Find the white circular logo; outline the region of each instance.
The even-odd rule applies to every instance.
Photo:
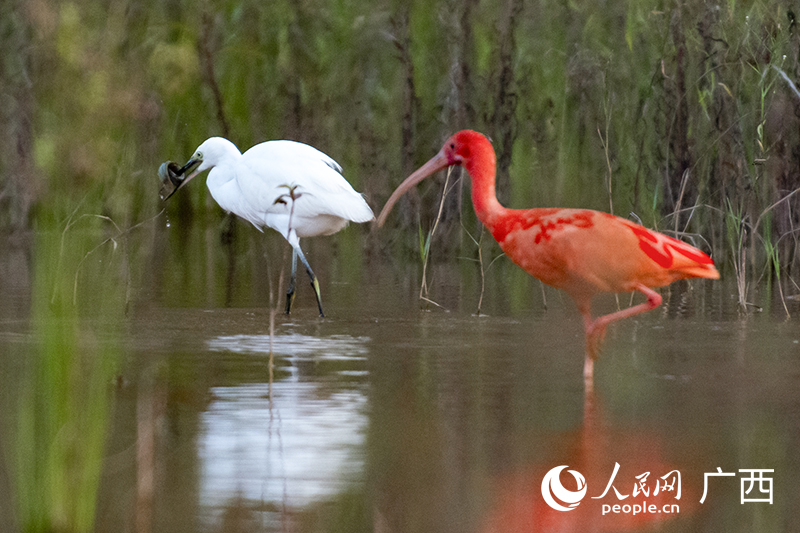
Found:
[[[573,491],[567,490],[562,484],[560,480],[560,474],[567,466],[563,465],[554,468],[547,472],[543,479],[541,487],[542,495],[547,504],[553,509],[561,511],[570,511],[575,509],[586,494],[587,489],[584,476],[580,473],[574,470],[567,470],[576,480],[578,491]]]

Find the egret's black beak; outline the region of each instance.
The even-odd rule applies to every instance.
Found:
[[[162,182],[162,187],[160,193],[162,201],[168,200],[174,193],[195,176],[198,172],[194,172],[188,176],[183,177],[186,173],[198,165],[202,161],[199,159],[191,159],[182,167],[171,161],[167,161],[160,166],[158,174]]]
[[[197,165],[203,161],[200,159],[190,159],[184,166],[179,169],[178,174],[178,175],[182,175],[191,169],[196,165]]]

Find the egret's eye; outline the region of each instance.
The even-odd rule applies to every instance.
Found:
[[[195,153],[194,159],[202,160],[203,158],[203,153],[199,151]]]

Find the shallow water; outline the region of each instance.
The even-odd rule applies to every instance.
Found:
[[[502,259],[487,270],[482,316],[475,316],[481,280],[477,266],[465,260],[439,261],[431,269],[430,298],[440,304],[420,309],[418,263],[358,259],[360,235],[351,230],[339,241],[321,239],[305,245],[320,278],[327,318],[317,318],[312,291],[302,282],[293,316],[276,315],[275,333],[270,344],[269,282],[281,269],[281,242],[243,229],[245,243],[226,251],[212,230],[199,228],[177,237],[162,228],[128,243],[125,262],[111,252],[104,259],[125,263],[125,313],[78,314],[79,347],[113,345],[118,360],[99,394],[111,401],[102,443],[95,525],[96,531],[403,531],[797,531],[800,526],[795,510],[800,492],[800,336],[798,303],[788,300],[789,319],[774,295],[751,294],[764,311],[739,314],[733,285],[727,281],[675,284],[660,309],[610,327],[596,371],[595,396],[585,397],[582,378],[583,338],[581,323],[571,303],[555,290],[544,289]],[[0,347],[5,382],[16,392],[42,386],[24,366],[44,345],[41,323],[56,320],[37,315],[30,248],[4,253]],[[4,532],[20,528],[21,467],[15,466],[21,439],[3,439],[5,466],[0,476],[0,523]],[[546,506],[541,485],[548,470],[563,465],[583,475],[588,492],[573,511],[555,511]],[[769,470],[759,475],[772,480],[771,493],[758,493],[759,482],[744,499],[772,497],[773,502],[741,502],[750,470]],[[23,402],[7,398],[2,427],[13,427],[30,417]],[[103,296],[80,278],[76,296],[92,309]],[[681,499],[658,480],[676,470],[680,472]],[[707,497],[701,505],[704,475],[718,469],[735,475],[709,478]],[[563,471],[559,481],[570,492],[581,488]],[[611,311],[617,304],[612,296],[598,301],[598,310]],[[646,501],[658,511],[632,513]],[[605,496],[616,462],[621,466]],[[270,384],[270,349],[275,365]]]

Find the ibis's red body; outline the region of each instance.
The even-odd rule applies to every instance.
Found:
[[[500,205],[495,194],[496,157],[490,142],[481,133],[465,130],[452,136],[437,155],[403,182],[388,201],[377,222],[381,225],[392,206],[403,193],[427,176],[447,166],[461,164],[472,178],[472,200],[477,216],[490,232],[508,257],[527,272],[547,284],[565,291],[573,298],[584,318],[587,340],[586,376],[591,377],[592,365],[606,326],[610,322],[651,309],[660,304],[662,298],[650,288],[663,286],[680,279],[697,277],[717,279],[719,275],[710,257],[692,246],[619,217],[594,210],[557,208],[508,209]],[[602,292],[625,292],[640,291],[648,297],[647,302],[592,320],[590,307],[593,296]]]
[[[565,290],[578,302],[599,292],[626,292],[637,290],[638,284],[653,287],[666,285],[678,279],[696,277],[712,277],[715,271],[712,260],[704,253],[682,242],[616,216],[596,211],[577,209],[540,209],[514,210],[501,208],[484,222],[507,256],[529,273],[547,284]]]

